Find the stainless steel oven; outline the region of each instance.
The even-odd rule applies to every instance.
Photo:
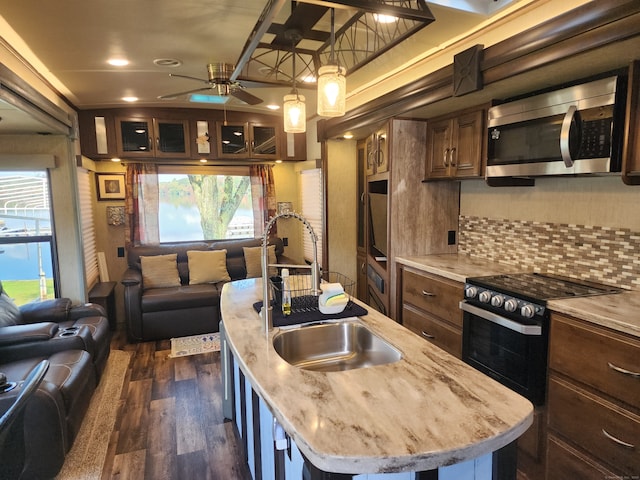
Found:
[[[545,401],[546,387],[548,339],[550,315],[545,303],[550,299],[616,293],[621,290],[614,287],[549,275],[533,273],[516,274],[469,278],[465,286],[465,300],[459,304],[463,312],[463,345],[462,356],[464,361],[530,400],[535,405],[543,405]]]

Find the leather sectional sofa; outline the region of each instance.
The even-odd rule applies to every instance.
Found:
[[[20,307],[16,306],[0,283],[0,370],[4,375],[0,391],[0,415],[8,410],[20,393],[23,382],[33,368],[43,360],[48,360],[49,368],[43,380],[25,407],[22,429],[24,436],[24,455],[20,479],[36,479],[53,478],[59,472],[79,430],[98,382],[103,372],[109,355],[111,338],[108,321],[101,306],[90,304],[74,306],[69,299],[61,298],[31,303]]]
[[[229,240],[166,244],[151,246],[134,246],[127,249],[128,268],[123,275],[125,318],[129,339],[135,341],[146,341],[216,332],[219,328],[220,314],[220,293],[225,282],[244,278],[261,276],[261,239],[234,239]],[[284,249],[281,238],[273,237],[269,243],[270,263],[281,263]],[[157,264],[152,267],[151,260]]]

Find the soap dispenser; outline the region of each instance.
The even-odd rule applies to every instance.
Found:
[[[291,293],[290,286],[289,271],[287,268],[283,268],[281,273],[282,281],[282,311],[283,315],[287,316],[291,314]]]

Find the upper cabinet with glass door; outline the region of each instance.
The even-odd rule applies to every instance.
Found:
[[[280,155],[280,142],[276,125],[249,123],[229,123],[217,122],[218,157],[223,158],[262,159],[278,159]]]
[[[189,129],[187,120],[168,120],[143,117],[139,118],[116,118],[116,134],[118,155],[126,157],[188,158],[190,154],[188,147]]]

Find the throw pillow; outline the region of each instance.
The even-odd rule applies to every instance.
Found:
[[[226,249],[220,250],[192,251],[187,251],[189,274],[189,285],[197,284],[214,283],[224,281],[230,281],[231,279],[226,267]]]
[[[247,273],[246,278],[256,278],[262,276],[262,246],[257,247],[243,247],[245,263]],[[275,245],[270,245],[267,247],[268,257],[268,264],[275,264],[277,260],[275,252]],[[269,267],[269,276],[277,275],[277,267]]]
[[[177,264],[177,254],[172,254],[151,256],[140,256],[142,270],[143,282],[144,289],[153,288],[176,287],[181,285]]]

